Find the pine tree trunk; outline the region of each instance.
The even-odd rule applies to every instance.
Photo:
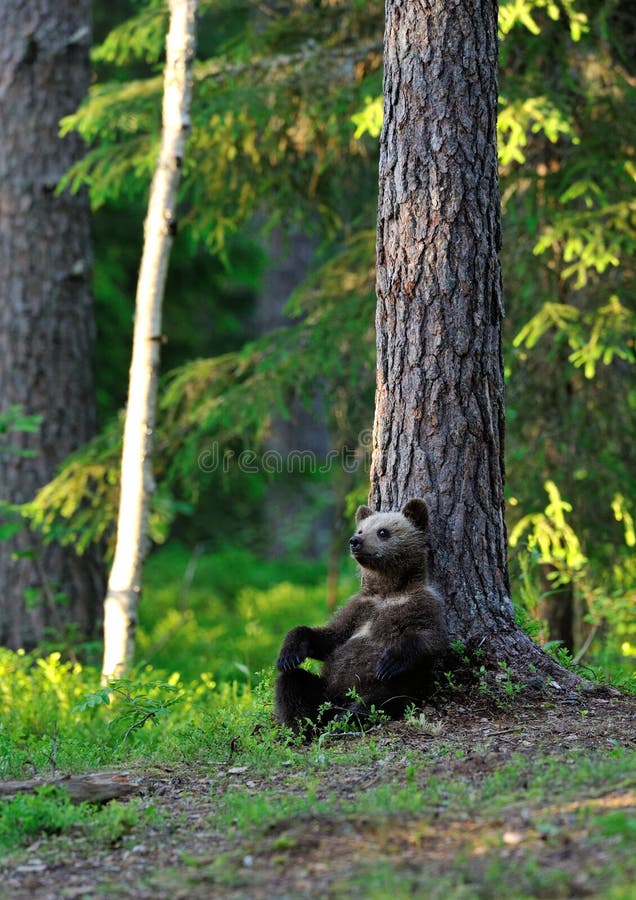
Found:
[[[0,304],[0,409],[21,404],[24,413],[42,415],[41,433],[21,437],[21,446],[35,452],[31,458],[0,454],[0,498],[15,503],[27,502],[54,474],[62,459],[95,434],[96,420],[92,365],[94,330],[91,285],[91,256],[88,196],[54,193],[59,179],[83,152],[78,137],[58,138],[60,118],[74,112],[89,88],[90,0],[4,0],[0,5]],[[0,545],[0,642],[14,648],[33,646],[47,634],[73,626],[80,637],[91,636],[99,618],[103,581],[102,565],[90,552],[80,559],[71,548],[42,547],[36,536],[25,533]],[[25,590],[38,600],[25,607]]]
[[[120,499],[116,548],[104,605],[104,655],[102,675],[104,681],[121,675],[132,664],[143,563],[147,542],[149,501],[154,488],[152,454],[161,336],[161,311],[170,250],[176,223],[177,191],[184,154],[185,139],[190,126],[191,68],[194,59],[196,0],[170,0],[170,26],[167,38],[164,83],[162,139],[158,164],[153,178],[144,230],[144,244],[137,287],[134,337],[122,455]]]
[[[495,0],[413,3],[408,0],[387,0],[384,86],[385,116],[381,142],[377,259],[377,387],[370,502],[377,509],[397,509],[411,497],[423,496],[430,506],[432,573],[445,602],[451,640],[460,640],[470,649],[478,646],[492,664],[506,660],[520,670],[549,660],[515,625],[507,574],[504,511],[504,415],[501,335],[503,310],[499,259],[500,217],[496,144],[497,78],[497,5]]]

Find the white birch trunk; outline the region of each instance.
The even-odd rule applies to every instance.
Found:
[[[153,178],[144,230],[144,244],[137,285],[134,335],[122,453],[120,499],[115,553],[104,605],[104,655],[102,673],[103,682],[121,676],[132,663],[144,557],[146,552],[149,499],[154,489],[152,455],[161,336],[161,311],[170,250],[176,217],[175,208],[186,137],[190,127],[191,70],[195,47],[195,20],[197,0],[170,0],[170,25],[166,43],[161,147],[157,168]]]

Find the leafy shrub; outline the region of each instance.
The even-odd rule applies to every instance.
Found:
[[[170,544],[153,555],[148,561],[144,578],[144,593],[140,607],[137,658],[159,669],[178,671],[185,680],[198,678],[201,671],[213,672],[217,680],[247,682],[255,672],[273,666],[278,648],[287,630],[298,624],[319,624],[327,619],[324,563],[313,561],[267,561],[257,559],[247,551],[234,549],[200,556],[189,585],[184,578],[191,560],[190,551],[178,544]],[[342,579],[339,596],[344,599],[355,591],[355,579],[351,575]]]

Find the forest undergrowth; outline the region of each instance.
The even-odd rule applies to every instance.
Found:
[[[169,551],[150,572],[141,624],[140,663],[131,678],[100,688],[98,668],[59,651],[28,654],[0,651],[0,876],[6,897],[116,897],[416,896],[437,897],[631,896],[635,872],[636,759],[634,678],[627,668],[578,667],[586,679],[577,692],[554,683],[541,690],[517,682],[504,666],[495,674],[478,673],[465,683],[449,670],[429,704],[398,722],[376,721],[364,732],[350,722],[338,723],[306,745],[276,726],[272,712],[272,662],[282,635],[302,615],[311,623],[326,617],[318,566],[269,564],[249,567],[248,560],[204,558],[186,591],[165,577],[178,551]],[[242,589],[234,592],[231,572],[241,571]]]

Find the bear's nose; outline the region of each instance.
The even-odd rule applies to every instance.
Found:
[[[362,545],[362,539],[355,535],[351,537],[349,542],[351,550],[358,550]]]

